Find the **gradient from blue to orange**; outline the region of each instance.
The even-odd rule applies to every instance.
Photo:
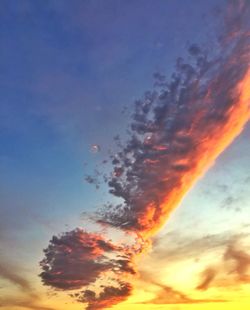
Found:
[[[84,182],[84,175],[92,172],[96,164],[106,158],[109,149],[113,147],[113,135],[124,134],[129,117],[121,112],[125,104],[131,107],[134,99],[151,87],[153,72],[171,73],[176,56],[185,54],[187,42],[201,43],[212,39],[220,7],[225,1],[193,1],[192,5],[182,1],[68,1],[24,1],[0,1],[1,24],[0,33],[1,46],[0,53],[1,112],[0,135],[1,152],[0,157],[1,189],[0,230],[0,274],[2,278],[0,288],[0,307],[7,309],[68,309],[70,302],[70,309],[80,309],[84,306],[73,303],[67,295],[62,293],[48,299],[37,275],[40,271],[38,264],[42,257],[42,249],[46,247],[51,235],[83,224],[81,217],[82,211],[89,211],[111,199],[104,184],[98,191]],[[193,292],[194,283],[199,282],[196,278],[190,280],[190,267],[197,275],[207,261],[217,264],[216,259],[217,252],[203,249],[205,262],[196,265],[187,261],[180,255],[174,258],[174,264],[166,262],[172,254],[164,250],[165,244],[178,243],[182,246],[185,242],[202,239],[207,235],[247,235],[249,228],[249,203],[247,199],[247,188],[250,170],[248,164],[249,150],[249,128],[221,157],[213,168],[191,192],[171,218],[163,233],[159,247],[146,260],[149,271],[162,282],[176,286],[181,290],[207,298],[214,292]],[[154,309],[152,305],[143,304],[143,298],[150,299],[155,287],[148,294],[138,285],[138,293],[133,305],[133,309]],[[210,305],[156,306],[160,309],[209,309]],[[248,287],[245,283],[243,288],[233,299],[244,303]],[[99,144],[102,150],[95,155],[89,151],[92,144]],[[218,299],[227,299],[227,289],[222,292],[215,292]],[[235,309],[228,301],[224,306],[217,305],[218,309]],[[117,309],[129,308],[129,304],[118,305]],[[189,259],[201,259],[191,252]],[[217,247],[226,242],[226,237]]]

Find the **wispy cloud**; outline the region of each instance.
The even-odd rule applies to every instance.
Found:
[[[206,290],[211,287],[226,286],[224,287],[233,286],[231,287],[241,284],[250,284],[250,255],[240,243],[239,238],[235,238],[230,242],[229,242],[225,250],[223,255],[222,260],[217,263],[206,268],[201,274],[200,282],[197,287],[197,289],[202,290]]]
[[[0,274],[1,278],[3,278],[18,286],[22,291],[30,293],[32,291],[30,283],[22,276],[18,274],[15,268],[6,263],[0,262]]]
[[[148,301],[144,302],[144,304],[191,304],[210,303],[217,303],[226,302],[226,300],[218,299],[196,299],[192,298],[185,294],[175,289],[170,286],[159,284],[156,285],[161,287],[161,288],[156,294],[156,296],[152,299]]]
[[[21,273],[19,269],[15,266],[5,261],[6,262],[0,261],[0,278],[4,279],[8,281],[15,286],[20,290],[21,296],[13,298],[14,297],[0,297],[0,308],[3,307],[7,308],[14,307],[24,307],[29,309],[38,310],[54,310],[53,308],[40,305],[41,300],[40,296],[33,288],[31,284]]]
[[[219,299],[196,299],[191,297],[184,293],[169,285],[167,285],[153,279],[155,275],[150,275],[149,273],[145,272],[144,271],[141,275],[142,282],[143,281],[148,284],[152,284],[155,286],[161,288],[155,293],[155,297],[151,299],[144,302],[146,304],[194,304],[198,303],[219,302],[225,302],[225,300]]]
[[[32,300],[32,298],[20,298],[20,299],[15,297],[15,301],[13,298],[0,298],[0,308],[4,307],[7,309],[14,307],[18,307],[23,308],[34,310],[54,310],[54,308],[43,306],[39,305]]]

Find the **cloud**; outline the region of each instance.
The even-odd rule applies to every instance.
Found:
[[[241,248],[238,238],[234,238],[231,242],[229,242],[225,250],[221,261],[213,266],[207,267],[201,274],[201,278],[200,282],[197,287],[197,289],[202,290],[206,290],[211,287],[222,286],[233,286],[246,283],[250,283],[250,255],[245,250]]]
[[[237,246],[236,242],[231,244],[230,243],[224,255],[224,260],[225,262],[229,261],[233,262],[233,266],[230,272],[231,274],[235,274],[237,276],[237,280],[241,282],[250,282],[250,276],[248,273],[250,266],[250,254],[249,254],[242,249],[240,249],[238,244]]]
[[[171,266],[175,262],[186,261],[191,259],[203,263],[207,261],[202,259],[208,255],[215,254],[217,258],[207,266],[204,269],[199,275],[198,283],[196,286],[196,290],[204,291],[212,287],[226,287],[250,283],[250,254],[245,250],[249,247],[243,245],[249,243],[249,231],[234,234],[230,231],[225,231],[224,233],[209,235],[196,239],[193,237],[184,236],[176,232],[169,233],[159,238],[155,238],[153,244],[152,252],[149,257],[149,264],[156,262],[158,263],[152,268],[160,268],[166,265],[166,261]],[[143,276],[146,270],[143,266],[140,271]],[[156,273],[159,269],[154,269]]]
[[[45,252],[45,257],[41,264],[43,270],[41,277],[44,284],[61,290],[84,289],[78,300],[88,303],[89,309],[107,307],[125,298],[131,291],[131,287],[127,280],[127,275],[135,273],[134,260],[151,242],[153,237],[166,222],[170,214],[179,204],[185,195],[195,183],[239,134],[249,119],[250,114],[249,103],[250,95],[249,90],[250,76],[249,61],[250,49],[249,22],[250,4],[246,1],[230,2],[225,19],[225,26],[217,51],[208,56],[207,52],[195,45],[189,46],[189,61],[177,58],[176,69],[169,82],[162,74],[156,74],[155,88],[151,91],[147,91],[141,99],[136,101],[131,121],[128,141],[123,143],[119,141],[117,155],[111,156],[113,168],[108,181],[111,194],[121,201],[118,205],[107,204],[96,213],[96,222],[110,228],[116,227],[136,240],[132,245],[116,245],[97,234],[88,233],[80,229],[65,233],[58,237],[54,236]],[[175,297],[177,303],[195,301],[169,287],[165,286],[155,302],[163,302],[164,296]],[[108,274],[108,280],[115,276],[116,286],[109,285],[107,281],[98,296],[95,289],[88,288]],[[203,288],[210,285],[213,278],[207,272],[200,285]],[[87,179],[91,184],[95,181],[91,179]],[[232,251],[227,256],[232,257]]]
[[[217,273],[217,270],[215,268],[211,267],[210,267],[206,269],[205,269],[202,274],[202,278],[201,282],[197,287],[198,290],[205,290],[209,287],[211,283],[214,279]]]
[[[226,302],[226,300],[216,299],[194,299],[189,297],[185,294],[169,286],[164,285],[160,291],[158,292],[154,298],[144,303],[147,304],[190,304],[205,303],[209,303]]]
[[[124,203],[99,211],[99,222],[147,236],[155,234],[165,223],[172,210],[177,207],[184,196],[191,187],[204,173],[224,149],[238,136],[249,119],[249,99],[248,86],[250,78],[249,63],[249,29],[245,19],[249,11],[249,4],[245,2],[243,16],[239,15],[233,22],[241,23],[241,30],[226,43],[222,43],[220,52],[214,59],[207,56],[206,52],[195,46],[190,46],[189,53],[193,59],[189,64],[179,57],[176,64],[176,70],[169,83],[160,75],[160,82],[161,88],[146,92],[142,99],[136,101],[130,129],[130,138],[120,149],[115,158],[114,172],[119,168],[123,173],[117,175],[113,172],[108,183],[112,194],[122,199]],[[231,26],[226,34],[231,36]]]
[[[19,298],[15,297],[15,299],[8,297],[0,297],[0,307],[24,307],[29,309],[38,310],[53,310],[53,308],[39,305],[40,297],[34,290],[30,282],[26,278],[21,275],[17,268],[9,263],[1,261],[0,264],[0,278],[5,279],[19,288],[21,292],[21,297]]]
[[[13,298],[0,298],[0,308],[5,307],[9,309],[9,307],[19,307],[34,310],[54,310],[54,308],[43,306],[37,304],[30,298],[24,298],[19,299],[15,297],[16,300],[13,300]]]
[[[206,235],[200,238],[196,238],[182,235],[177,232],[168,233],[160,238],[155,238],[153,241],[152,253],[150,254],[153,260],[160,262],[163,261],[173,262],[178,261],[184,259],[200,257],[200,253],[207,253],[211,251],[215,251],[226,246],[232,238],[232,234],[229,230],[224,233],[218,234],[212,234]]]
[[[160,287],[160,289],[156,294],[154,298],[148,301],[144,302],[146,304],[194,304],[198,303],[217,302],[225,302],[225,300],[213,299],[194,299],[174,288],[168,285],[163,284],[159,282],[152,280],[152,276],[144,272],[142,275],[142,280],[143,280],[156,286]]]
[[[117,246],[105,239],[101,236],[93,233],[89,233],[81,229],[78,229],[65,233],[58,237],[54,236],[51,240],[49,245],[44,251],[45,257],[41,262],[41,266],[43,271],[40,275],[44,284],[51,286],[57,289],[68,290],[82,289],[81,293],[72,294],[79,302],[89,303],[88,309],[93,309],[102,308],[102,305],[112,305],[123,299],[130,293],[131,289],[130,284],[119,280],[122,274],[134,275],[135,271],[131,261],[130,253],[125,250],[122,246]],[[98,295],[90,290],[89,286],[96,283],[101,278],[104,283],[110,281],[114,282],[116,286],[104,286],[104,284],[99,285],[100,289],[100,294]]]
[[[111,307],[116,304],[121,302],[127,299],[127,298],[131,293],[132,289],[132,285],[128,283],[120,281],[117,282],[118,286],[105,286],[102,292],[98,295],[92,290],[86,290],[81,293],[83,294],[78,295],[77,301],[82,302],[88,302],[88,306],[87,306],[86,310],[91,310],[102,309],[107,307]]]
[[[30,283],[23,277],[16,273],[16,271],[14,267],[6,263],[0,262],[0,276],[5,279],[18,286],[22,291],[31,293],[32,289]]]

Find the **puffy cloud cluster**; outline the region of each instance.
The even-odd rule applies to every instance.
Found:
[[[95,291],[89,289],[82,292],[82,294],[77,294],[77,300],[80,302],[88,302],[88,306],[87,306],[86,310],[91,310],[102,309],[108,307],[110,307],[123,301],[127,299],[127,298],[130,294],[132,290],[132,284],[121,281],[117,281],[116,286],[105,286],[102,292],[98,295],[97,295]]]
[[[115,245],[98,234],[89,233],[80,229],[76,229],[65,233],[58,237],[53,236],[48,247],[44,250],[45,258],[40,262],[43,271],[40,275],[44,284],[58,289],[67,290],[72,290],[85,288],[80,294],[74,295],[80,301],[95,304],[96,309],[98,309],[97,305],[101,305],[107,303],[107,298],[112,303],[116,303],[115,301],[122,300],[131,292],[130,283],[121,282],[117,277],[123,274],[136,274],[131,262],[131,256],[124,247]],[[97,280],[102,278],[105,280],[110,279],[117,285],[104,287],[98,296],[88,288],[89,285],[94,284]]]

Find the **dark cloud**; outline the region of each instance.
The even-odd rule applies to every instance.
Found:
[[[40,275],[44,284],[52,286],[59,289],[79,289],[94,282],[104,273],[109,270],[119,272],[135,273],[129,259],[129,256],[122,256],[127,258],[121,258],[117,255],[123,253],[122,248],[116,246],[110,242],[105,240],[100,236],[92,233],[88,233],[80,229],[77,229],[72,231],[65,233],[59,237],[54,236],[51,240],[49,246],[44,250],[45,256],[41,263],[43,271]]]
[[[120,281],[118,277],[124,274],[135,274],[134,268],[131,262],[131,257],[125,248],[116,245],[96,234],[86,232],[80,229],[77,229],[72,231],[65,233],[58,237],[54,236],[51,240],[49,246],[44,250],[45,256],[41,263],[43,271],[40,275],[44,284],[59,289],[65,290],[84,289],[81,294],[73,295],[79,301],[89,303],[88,309],[102,309],[103,305],[114,304],[120,300],[124,299],[130,292],[130,284]],[[112,280],[117,286],[104,286],[101,290],[99,296],[90,294],[91,290],[87,287],[99,280],[107,281]]]
[[[97,177],[94,177],[90,175],[86,175],[84,179],[85,179],[86,182],[90,184],[94,184],[97,190],[98,188],[99,190],[100,184],[100,183]]]
[[[87,306],[86,310],[91,310],[102,309],[108,307],[112,307],[112,306],[121,302],[127,299],[127,298],[131,293],[132,289],[132,285],[128,283],[120,281],[118,281],[117,284],[119,286],[105,286],[102,292],[98,295],[95,291],[91,290],[87,290],[83,291],[80,295],[79,294],[77,300],[80,302],[88,302],[88,306]]]

